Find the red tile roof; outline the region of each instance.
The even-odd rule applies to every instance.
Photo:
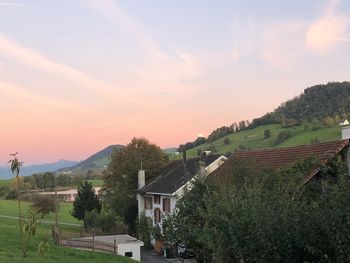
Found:
[[[319,161],[319,166],[310,172],[308,176],[305,179],[304,184],[309,180],[320,170],[321,166],[325,165],[329,159],[333,158],[336,155],[345,147],[349,144],[349,140],[338,140],[340,141],[335,141],[313,144],[293,147],[262,149],[239,151],[233,154],[233,156],[222,165],[218,169],[211,174],[214,176],[231,176],[237,164],[237,161],[246,165],[254,165],[254,168],[261,169],[266,168],[276,170],[286,167],[298,161],[302,161],[311,158],[315,158]]]

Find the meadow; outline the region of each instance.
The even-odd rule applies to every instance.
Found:
[[[51,240],[51,225],[43,222],[39,226],[38,231],[31,244],[28,258],[23,262],[72,262],[77,263],[89,261],[98,262],[120,262],[122,263],[135,262],[127,258],[104,253],[86,251],[69,248],[65,248],[59,247],[51,243],[52,250],[41,258],[37,254],[37,247],[41,240]],[[0,216],[0,262],[21,262],[20,251],[20,246],[18,234],[18,220],[11,218],[4,218]],[[67,203],[61,202],[59,205],[59,209],[58,218],[59,222],[81,224],[78,220],[71,216],[69,212],[72,210],[72,203]],[[16,200],[6,200],[0,199],[0,215],[18,217],[18,208]],[[60,225],[63,232],[71,232],[79,234],[80,230],[80,226],[70,226]],[[30,202],[25,202],[21,201],[23,214],[26,215],[31,204]],[[45,216],[43,220],[48,221],[54,221],[54,214],[52,213]]]
[[[197,156],[197,149],[206,150],[211,148],[215,148],[217,153],[221,153],[224,154],[228,152],[232,153],[238,148],[243,147],[246,149],[271,148],[276,147],[292,147],[306,144],[310,144],[312,140],[322,142],[335,140],[339,140],[341,137],[340,127],[336,125],[329,127],[321,127],[318,129],[305,129],[304,126],[296,126],[287,128],[283,128],[280,124],[273,124],[269,125],[265,125],[259,126],[253,129],[249,129],[235,133],[227,135],[213,142],[200,145],[187,151],[187,156]],[[291,137],[281,143],[277,142],[278,134],[283,131],[288,131],[291,133]],[[268,138],[264,138],[264,131],[268,129],[272,135]],[[229,140],[229,144],[224,143],[225,138]],[[182,157],[178,155],[177,158]]]
[[[70,211],[73,209],[72,203],[67,203],[61,202],[59,203],[58,220],[59,222],[70,223],[80,224],[80,222],[75,218],[70,215]],[[18,201],[16,200],[8,200],[0,199],[0,215],[13,216],[18,216],[18,205],[17,207]],[[21,201],[22,209],[23,213],[26,215],[32,203],[30,202]],[[47,215],[46,214],[43,220],[51,221],[55,221],[55,217],[54,213],[51,213]]]
[[[0,218],[0,262],[5,263],[16,262],[39,263],[69,262],[80,263],[90,262],[101,263],[113,262],[116,263],[130,263],[135,261],[128,259],[128,258],[100,252],[94,252],[61,247],[55,245],[50,241],[51,247],[50,251],[43,256],[39,256],[37,253],[37,247],[41,240],[51,240],[51,225],[45,225],[43,224],[39,225],[37,233],[32,240],[29,250],[28,257],[22,262],[21,254],[18,230],[18,225],[17,220]],[[79,231],[79,228],[74,228],[78,231]],[[71,227],[69,231],[73,231]]]

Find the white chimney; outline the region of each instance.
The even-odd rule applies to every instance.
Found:
[[[145,170],[139,170],[138,175],[138,189],[140,189],[144,187],[145,185]]]
[[[342,135],[342,140],[350,139],[350,125],[348,120],[346,120],[342,123],[340,123]]]

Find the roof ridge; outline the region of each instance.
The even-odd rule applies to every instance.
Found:
[[[345,144],[349,143],[349,139],[345,139],[347,140],[339,140],[322,142],[311,144],[307,144],[295,146],[281,147],[260,148],[252,149],[240,150],[235,153],[257,152],[262,151],[281,150],[286,150],[293,149],[293,150],[297,149],[301,149],[305,147],[315,147],[327,144],[336,143],[342,143],[342,145],[347,145]],[[233,156],[235,154],[234,152]]]

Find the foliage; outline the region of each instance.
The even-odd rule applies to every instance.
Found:
[[[285,141],[291,137],[292,137],[292,135],[291,131],[287,130],[280,132],[277,137],[276,144],[279,144]]]
[[[139,237],[139,239],[143,241],[144,243],[144,247],[146,248],[150,248],[152,247],[151,242],[151,237],[153,230],[152,222],[151,218],[147,217],[143,215],[141,215],[137,218],[136,219],[137,229],[137,233]]]
[[[315,160],[298,163],[280,172],[264,171],[255,175],[247,173],[243,169],[240,174],[235,173],[223,183],[218,184],[212,179],[204,183],[197,181],[191,191],[186,193],[177,205],[177,212],[168,218],[164,230],[168,239],[178,243],[184,243],[193,249],[198,262],[350,262],[350,211],[349,207],[350,197],[350,182],[348,181],[346,167],[342,159],[338,157],[322,170],[318,178],[299,188],[307,170],[315,164]]]
[[[84,263],[88,262],[101,263],[136,263],[129,258],[109,253],[101,253],[83,250],[68,248],[55,245],[49,241],[46,245],[45,242],[51,239],[51,231],[52,229],[50,224],[41,223],[38,227],[35,236],[32,237],[28,252],[24,262],[29,263],[51,263],[64,262]],[[23,260],[18,252],[17,248],[19,248],[20,242],[18,236],[18,224],[15,219],[0,218],[0,231],[1,235],[0,242],[0,263],[12,263],[23,262]],[[80,227],[62,226],[64,232],[69,232],[76,236],[80,236]],[[41,256],[40,250],[50,251]]]
[[[262,125],[279,123],[286,127],[307,123],[316,120],[324,122],[327,125],[331,125],[335,123],[339,123],[342,119],[349,117],[350,99],[349,101],[350,93],[350,82],[331,82],[325,85],[318,85],[310,87],[304,90],[304,93],[282,104],[276,110],[261,117],[254,119],[251,125],[252,128]]]
[[[18,208],[19,232],[21,247],[21,255],[23,259],[27,257],[27,253],[29,248],[30,242],[32,238],[36,233],[37,228],[39,223],[37,219],[37,214],[35,210],[31,209],[29,211],[27,218],[24,217],[22,213],[21,201],[18,197]],[[11,154],[11,156],[14,158],[9,161],[11,171],[15,176],[17,183],[17,196],[19,195],[20,187],[20,178],[19,173],[23,163],[18,160],[17,155],[19,153]],[[44,253],[43,249],[41,252]]]
[[[264,132],[264,138],[267,139],[271,136],[271,132],[270,129],[265,129]]]
[[[45,215],[50,213],[51,212],[55,212],[56,207],[56,203],[54,198],[48,195],[35,195],[33,198],[33,203],[32,207],[39,215],[40,213],[42,218],[44,218]]]
[[[73,210],[71,211],[71,215],[79,220],[84,220],[84,224],[85,228],[87,226],[85,220],[85,212],[95,210],[99,213],[101,210],[101,204],[97,196],[96,195],[94,190],[92,184],[86,181],[78,187],[78,194],[74,202],[73,203]]]
[[[125,224],[129,226],[132,233],[134,230],[134,223],[137,216],[137,203],[136,196],[138,185],[138,173],[142,162],[142,167],[146,172],[146,181],[152,180],[168,161],[167,155],[156,145],[151,143],[146,138],[133,138],[129,144],[124,148],[114,152],[111,157],[111,161],[104,176],[106,190],[104,196],[106,207],[115,212],[117,216],[123,218]]]
[[[224,142],[225,145],[229,145],[230,143],[230,142],[229,138],[225,138],[223,142]]]
[[[179,152],[183,152],[182,151],[190,149],[200,145],[206,143],[206,138],[202,137],[198,137],[195,141],[191,142],[188,142],[183,145],[183,144],[180,145],[178,149]]]

